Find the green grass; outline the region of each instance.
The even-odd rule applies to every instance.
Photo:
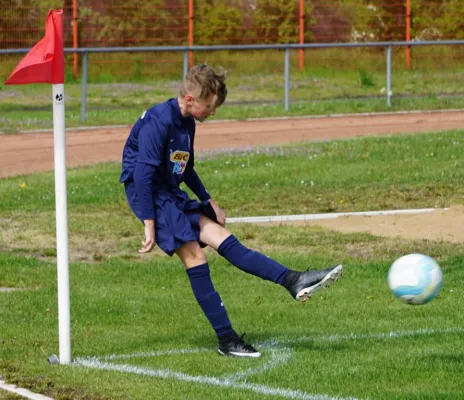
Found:
[[[149,255],[136,254],[143,232],[141,225],[129,211],[118,181],[119,165],[111,163],[68,171],[72,351],[73,359],[117,355],[133,355],[126,358],[107,361],[115,368],[121,364],[170,375],[166,378],[74,366],[48,365],[45,358],[58,351],[53,174],[45,173],[0,180],[0,287],[15,287],[23,290],[1,294],[0,373],[6,381],[58,399],[196,399],[200,398],[239,399],[288,398],[253,391],[260,387],[297,391],[293,398],[302,398],[303,393],[362,399],[461,399],[464,395],[462,386],[464,321],[463,270],[464,244],[378,237],[363,233],[344,234],[316,227],[230,225],[230,229],[244,244],[300,271],[310,265],[319,268],[335,262],[345,263],[344,278],[328,291],[324,291],[305,304],[296,303],[281,287],[241,273],[211,250],[206,250],[216,288],[221,295],[236,329],[265,353],[257,361],[217,357],[215,338],[192,295],[187,278],[179,261],[157,251]],[[262,215],[399,208],[442,207],[464,202],[462,154],[464,150],[461,131],[300,144],[296,146],[253,149],[247,151],[198,154],[197,169],[209,190],[229,216]],[[436,258],[444,271],[444,284],[439,297],[427,305],[412,307],[393,298],[386,284],[387,269],[398,256],[419,251]],[[137,357],[136,353],[190,349],[192,353]],[[247,375],[244,385],[224,387],[224,377]],[[212,385],[205,384],[206,377],[217,378]],[[188,382],[189,377],[202,377],[199,382]]]
[[[229,104],[223,108],[219,109],[215,117],[209,119],[214,120],[235,119],[244,120],[250,118],[265,118],[283,116],[298,116],[382,112],[464,109],[464,98],[460,95],[454,97],[438,96],[433,94],[422,97],[409,97],[394,99],[391,108],[386,107],[386,99],[381,97],[307,101],[301,100],[291,105],[287,112],[284,107],[283,100],[270,103],[249,104],[243,103]],[[76,104],[66,105],[66,128],[89,127],[115,125],[130,125],[136,121],[144,110],[161,101],[176,96],[174,92],[162,98],[135,103],[128,100],[125,105],[109,106],[97,106],[87,108],[86,121],[82,123],[80,105]],[[51,106],[29,107],[31,106],[22,105],[13,110],[7,109],[0,113],[0,134],[15,134],[23,131],[46,130],[53,130],[53,115]],[[0,111],[4,107],[0,103]]]
[[[431,110],[464,108],[464,93],[460,84],[463,74],[461,64],[437,65],[430,69],[420,63],[409,72],[400,66],[392,72],[392,106],[387,108],[385,67],[370,59],[356,67],[344,68],[342,59],[333,64],[323,58],[315,61],[309,60],[305,69],[301,73],[296,65],[291,68],[290,108],[287,112],[284,107],[284,86],[283,63],[269,70],[255,65],[255,70],[246,74],[240,69],[232,67],[229,73],[228,82],[229,93],[226,106],[218,110],[216,119],[241,119],[262,117],[312,115],[347,113],[416,110]],[[143,80],[109,81],[89,78],[87,90],[86,123],[81,122],[81,84],[72,81],[65,84],[66,127],[132,124],[147,107],[178,95],[182,70],[181,66],[171,67],[179,73],[165,76],[147,77]],[[0,133],[13,133],[25,130],[52,129],[51,85],[34,85],[0,86]]]
[[[0,390],[0,400],[22,400],[25,398],[22,396],[20,396],[10,392]]]
[[[464,166],[461,155],[464,151],[463,131],[433,133],[382,137],[372,137],[316,143],[308,142],[294,146],[250,148],[246,150],[226,150],[198,153],[196,168],[208,188],[216,199],[227,209],[230,216],[245,215],[256,215],[378,209],[446,206],[452,203],[462,203],[464,192],[460,184],[464,178]],[[123,188],[117,184],[120,167],[119,162],[68,170],[68,203],[70,211],[86,212],[93,209],[112,212],[126,210]],[[18,209],[31,212],[54,210],[54,176],[52,172],[20,177],[14,177],[0,181],[0,200],[3,212],[13,212]],[[284,193],[286,202],[279,201]]]

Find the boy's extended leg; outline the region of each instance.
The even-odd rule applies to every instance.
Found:
[[[249,249],[239,242],[238,239],[224,228],[203,215],[200,219],[200,224],[201,232],[200,237],[203,242],[216,249],[221,256],[240,269],[246,272],[281,285],[285,287],[296,300],[305,301],[312,296],[313,293],[321,288],[328,286],[339,278],[343,269],[342,265],[335,265],[325,269],[312,271],[310,270],[302,272],[291,270],[272,259],[256,251]]]
[[[231,235],[218,247],[218,253],[234,265],[244,271],[262,278],[279,284],[287,288],[291,295],[296,299],[300,301],[305,301],[312,296],[312,294],[323,287],[327,287],[338,279],[342,272],[342,265],[336,265],[322,270],[294,271],[289,269],[270,258],[258,252],[249,249],[239,242],[235,236]]]

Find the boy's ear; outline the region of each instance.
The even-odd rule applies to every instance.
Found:
[[[195,101],[194,97],[190,94],[186,94],[188,95],[185,95],[185,99],[186,103],[188,106],[192,106],[194,101]]]

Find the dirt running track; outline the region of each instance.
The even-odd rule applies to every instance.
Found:
[[[196,151],[215,149],[225,149],[246,147],[259,145],[286,144],[300,141],[325,140],[374,135],[384,135],[458,129],[464,129],[464,111],[449,111],[445,112],[410,113],[296,118],[284,118],[267,120],[210,122],[197,125],[196,141],[195,145]],[[12,135],[0,135],[0,177],[5,177],[53,170],[53,132],[41,132]],[[66,130],[67,148],[67,167],[73,167],[109,161],[119,161],[124,143],[131,126],[98,129]],[[416,237],[413,233],[417,231],[410,217],[383,217],[382,224],[386,227],[383,231],[376,222],[369,224],[365,218],[360,222],[355,216],[337,220],[339,228],[351,231],[353,226],[358,226],[360,230],[369,231],[369,225],[376,227],[375,234],[393,236],[398,235]],[[433,230],[436,236],[431,239],[463,242],[464,238],[464,210],[453,208],[453,218],[463,222],[453,228],[444,217],[434,219]],[[429,213],[414,218],[418,225],[432,220]],[[390,222],[396,226],[395,230],[387,227]]]
[[[291,143],[306,140],[326,140],[369,135],[384,135],[402,133],[427,132],[452,129],[464,129],[464,111],[376,115],[341,116],[244,121],[210,122],[197,125],[195,149],[199,150],[236,148],[252,146]],[[10,135],[0,135],[0,177],[4,177],[53,170],[53,132]],[[66,130],[67,148],[67,167],[73,167],[109,161],[120,161],[124,143],[131,126],[98,129]]]

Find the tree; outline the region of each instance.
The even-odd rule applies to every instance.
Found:
[[[299,9],[299,1],[271,0],[257,0],[252,15],[252,21],[255,32],[257,42],[262,43],[297,43],[299,38],[299,25],[298,21]]]
[[[243,42],[245,35],[243,27],[244,21],[244,13],[237,1],[232,0],[219,2],[212,0],[204,0],[195,2],[195,18],[194,22],[195,44],[207,45],[224,44],[235,44]]]

